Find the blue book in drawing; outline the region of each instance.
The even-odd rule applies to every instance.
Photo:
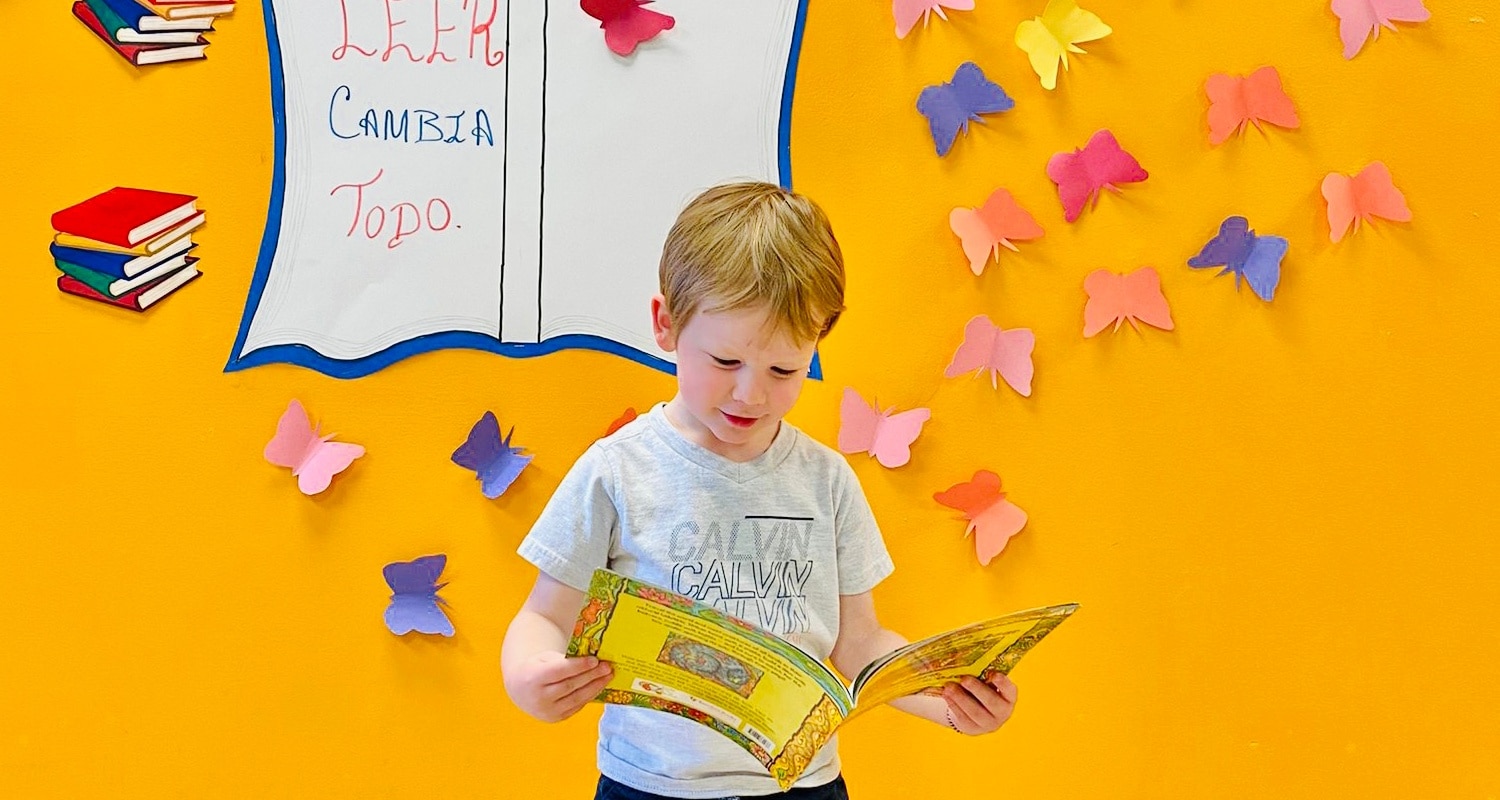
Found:
[[[363,376],[415,354],[442,348],[479,349],[519,358],[575,347],[607,351],[670,373],[674,356],[656,347],[648,312],[664,237],[684,203],[703,189],[724,181],[754,179],[790,186],[789,139],[791,102],[807,0],[732,0],[679,4],[677,24],[623,58],[610,51],[599,26],[578,12],[577,0],[508,2],[440,37],[392,43],[380,5],[265,0],[276,156],[267,219],[242,320],[226,368],[232,371],[275,362],[291,362],[345,379]],[[408,30],[431,30],[454,23],[411,12]]]
[[[145,255],[138,255],[64,246],[54,243],[48,247],[54,260],[73,264],[119,279],[131,278],[148,270],[157,264],[187,252],[196,247],[190,236],[186,236],[157,252]]]

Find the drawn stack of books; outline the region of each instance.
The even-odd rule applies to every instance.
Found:
[[[197,209],[195,196],[132,188],[116,187],[53,214],[52,225],[56,233],[50,251],[60,275],[56,286],[65,293],[141,312],[198,277],[197,258],[188,254],[196,247],[191,233],[205,222],[205,213]]]
[[[207,2],[199,0],[75,0],[71,10],[92,32],[128,61],[137,66],[183,60],[204,58],[208,43],[202,34],[211,31],[217,17],[231,13],[236,5],[233,1]]]

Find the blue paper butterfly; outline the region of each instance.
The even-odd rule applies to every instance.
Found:
[[[1245,217],[1231,216],[1224,220],[1217,235],[1203,247],[1201,252],[1187,262],[1190,267],[1199,268],[1223,267],[1219,274],[1234,272],[1237,286],[1242,276],[1258,297],[1265,301],[1271,301],[1279,282],[1282,261],[1289,248],[1289,241],[1282,237],[1254,234]]]
[[[999,85],[987,79],[981,69],[972,62],[964,62],[956,69],[952,81],[924,88],[918,97],[917,108],[928,119],[937,154],[941,157],[948,153],[960,132],[966,132],[971,121],[982,121],[979,115],[1010,110],[1016,104]]]
[[[513,483],[522,471],[531,462],[533,455],[522,455],[523,448],[509,446],[514,429],[502,439],[497,419],[492,412],[486,411],[484,415],[472,428],[467,439],[452,455],[451,460],[460,466],[475,471],[484,495],[490,499],[498,498]]]
[[[454,627],[439,606],[447,603],[435,593],[446,585],[436,583],[446,565],[446,554],[419,557],[411,562],[394,562],[383,567],[383,575],[393,594],[384,615],[385,622],[389,630],[396,635],[403,635],[414,630],[426,634],[439,634],[450,637],[454,635]]]

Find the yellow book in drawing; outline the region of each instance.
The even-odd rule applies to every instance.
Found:
[[[567,650],[569,656],[595,656],[614,665],[613,679],[595,700],[665,711],[696,721],[729,738],[761,762],[784,790],[790,787],[842,723],[863,711],[906,695],[939,693],[943,686],[968,674],[984,680],[1008,671],[1034,646],[1079,607],[1073,603],[1022,611],[975,623],[906,645],[872,662],[848,685],[816,658],[783,639],[708,605],[604,569],[596,570]]]
[[[160,252],[178,243],[179,239],[202,225],[206,220],[206,214],[200,211],[192,217],[149,239],[130,247],[101,241],[74,234],[59,232],[54,234],[54,242],[60,246],[143,256]]]

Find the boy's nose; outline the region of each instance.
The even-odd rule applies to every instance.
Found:
[[[758,406],[764,403],[766,395],[764,384],[756,377],[746,377],[737,381],[733,395],[735,401],[748,406]]]

